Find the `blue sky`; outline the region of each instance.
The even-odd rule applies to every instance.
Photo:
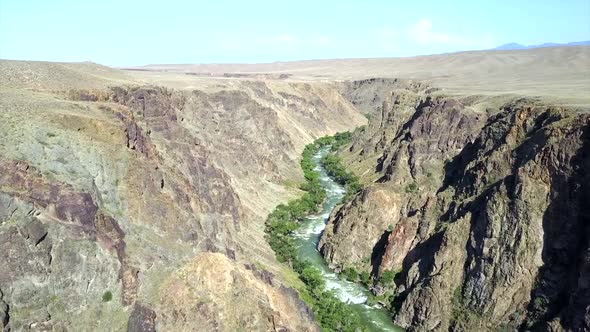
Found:
[[[69,0],[0,0],[0,58],[57,61],[90,61],[117,66],[157,63],[182,63],[263,62],[331,58],[407,56],[489,48],[510,42],[528,44],[590,40],[590,0],[452,1],[345,1],[300,0],[296,1],[184,1],[180,0],[148,1],[103,0],[99,1]]]

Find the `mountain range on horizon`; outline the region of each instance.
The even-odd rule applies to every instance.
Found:
[[[514,43],[514,42],[501,45],[491,50],[509,50],[528,49],[548,47],[563,46],[571,46],[590,45],[590,40],[585,40],[587,41],[582,41],[565,43],[561,43],[547,42],[542,44],[532,45],[523,45],[518,43]]]

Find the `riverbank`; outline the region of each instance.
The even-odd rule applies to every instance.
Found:
[[[312,309],[323,330],[348,331],[401,331],[391,321],[390,313],[384,309],[365,305],[369,292],[362,285],[347,281],[329,269],[316,249],[320,234],[331,211],[345,196],[346,190],[329,176],[327,171],[321,164],[321,159],[328,154],[331,144],[340,145],[347,135],[333,137],[324,137],[309,145],[304,150],[301,165],[307,182],[300,187],[307,192],[300,199],[292,201],[288,205],[281,204],[268,217],[266,227],[269,243],[280,261],[285,263],[295,270],[307,288],[299,290],[301,297]]]
[[[336,273],[328,267],[323,258],[317,250],[317,245],[330,213],[345,197],[347,193],[344,186],[340,184],[331,177],[326,169],[321,163],[322,158],[330,153],[328,148],[323,148],[312,158],[316,164],[316,170],[320,175],[320,181],[326,192],[326,198],[319,212],[309,216],[302,222],[299,229],[294,232],[298,249],[299,259],[310,261],[315,268],[319,269],[328,291],[333,292],[340,301],[346,303],[348,307],[358,315],[362,326],[364,330],[373,332],[382,331],[404,331],[392,323],[390,311],[379,306],[371,306],[364,304],[372,295],[364,285],[346,280],[345,276]]]

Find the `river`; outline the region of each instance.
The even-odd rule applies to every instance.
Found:
[[[392,323],[390,313],[384,308],[368,306],[364,304],[370,292],[364,286],[346,280],[340,277],[329,268],[318,251],[317,245],[330,213],[345,195],[345,189],[330,177],[320,162],[321,158],[329,152],[329,147],[324,147],[315,155],[313,159],[316,166],[315,170],[319,172],[322,185],[326,191],[327,196],[320,213],[308,216],[294,235],[298,247],[300,259],[309,261],[320,270],[326,284],[327,289],[333,290],[342,301],[347,303],[360,315],[363,325],[370,331],[404,331]]]

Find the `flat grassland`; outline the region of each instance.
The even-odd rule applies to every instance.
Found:
[[[58,63],[0,60],[0,89],[59,90],[102,87],[125,84],[156,84],[181,89],[213,89],[217,86],[226,86],[241,80],[332,82],[373,78],[398,78],[424,81],[448,95],[483,95],[488,96],[505,95],[531,97],[550,104],[583,108],[590,106],[590,46],[570,46],[506,51],[478,51],[400,58],[343,59],[278,62],[263,64],[160,64],[121,68],[111,68],[91,63]]]
[[[573,46],[569,47],[553,47],[523,50],[495,51],[477,51],[399,58],[345,59],[279,62],[264,64],[221,64],[151,65],[124,69],[138,80],[164,82],[179,88],[189,88],[201,85],[212,78],[223,79],[280,79],[302,81],[335,81],[365,79],[374,77],[410,79],[427,81],[449,94],[467,95],[472,94],[492,95],[507,94],[521,96],[538,97],[556,104],[572,106],[590,106],[590,46]]]

